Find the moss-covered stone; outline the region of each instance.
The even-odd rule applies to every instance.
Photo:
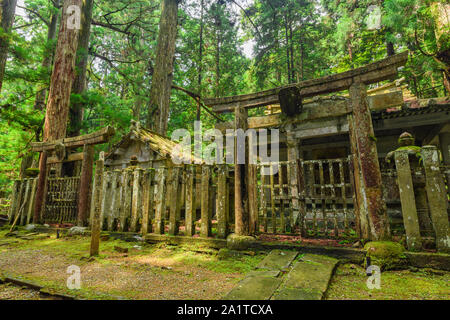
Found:
[[[366,252],[366,257],[370,257],[371,265],[379,266],[382,270],[386,270],[399,269],[404,268],[407,264],[407,259],[405,253],[405,248],[400,244],[395,242],[383,241],[377,242],[370,242],[365,245],[364,249]],[[365,264],[368,262],[366,260]]]
[[[241,236],[234,234],[230,234],[227,238],[227,248],[231,250],[245,250],[249,248],[256,240],[254,237],[248,236]]]

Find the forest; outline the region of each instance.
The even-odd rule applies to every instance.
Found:
[[[213,127],[216,121],[231,120],[232,114],[214,115],[202,102],[202,98],[219,97],[255,92],[349,70],[406,50],[410,52],[407,65],[400,70],[400,76],[405,78],[411,92],[419,98],[441,97],[449,94],[449,23],[442,2],[430,0],[207,0],[94,0],[1,0],[0,59],[0,192],[8,192],[12,180],[18,178],[21,163],[37,168],[37,155],[30,154],[30,143],[93,132],[109,125],[116,129],[116,137],[107,144],[96,146],[97,151],[107,151],[128,129],[132,120],[139,120],[142,125],[169,136],[174,129],[185,128],[193,131],[193,121],[201,119],[205,130]],[[79,27],[75,32],[68,27],[68,13],[63,11],[71,5],[80,5]],[[67,122],[59,123],[55,120],[61,112],[67,114]],[[51,89],[52,80],[59,85]],[[263,111],[256,109],[253,114]]]

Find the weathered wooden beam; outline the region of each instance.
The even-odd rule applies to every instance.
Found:
[[[78,203],[78,226],[86,226],[87,220],[89,210],[91,190],[92,173],[94,161],[94,147],[90,145],[85,145],[83,153],[83,159],[81,171],[80,184]]]
[[[355,83],[350,88],[350,96],[352,103],[352,135],[354,137],[356,144],[352,144],[352,153],[358,155],[359,165],[361,172],[362,183],[358,191],[360,198],[367,200],[367,212],[369,220],[370,232],[371,239],[376,240],[388,239],[389,235],[389,225],[387,219],[387,209],[386,204],[383,198],[381,173],[378,160],[378,156],[371,115],[368,105],[366,87],[363,83]]]
[[[406,236],[406,241],[408,249],[413,251],[417,251],[421,249],[422,245],[415,197],[414,194],[414,189],[409,160],[408,151],[406,150],[397,150],[395,153],[395,162],[402,210],[403,223],[405,228]]]
[[[226,198],[227,192],[227,173],[228,175],[227,169],[228,169],[226,164],[222,164],[218,166],[217,183],[217,194],[216,209],[218,224],[217,229],[218,237],[223,239],[227,237],[228,228],[227,213],[226,208],[227,210],[227,201],[230,200]]]
[[[426,190],[431,217],[436,237],[436,247],[438,251],[448,253],[450,252],[450,238],[447,206],[448,208],[448,202],[444,180],[443,174],[441,172],[439,167],[440,163],[438,149],[434,146],[424,146],[422,149],[422,155],[426,178]]]
[[[238,235],[249,235],[249,209],[248,186],[248,151],[249,151],[247,138],[244,142],[244,146],[240,145],[237,137],[236,136],[235,145],[235,161],[236,161],[234,174],[235,180],[235,233]],[[245,132],[247,129],[248,110],[238,106],[235,111],[235,130],[241,129]],[[238,164],[238,158],[239,148],[244,148],[245,160],[245,164]]]
[[[201,225],[200,236],[205,238],[211,236],[211,217],[212,213],[210,211],[210,207],[209,203],[210,199],[209,194],[210,190],[211,170],[211,166],[205,165],[201,167],[202,171],[201,186]]]
[[[91,233],[90,256],[95,256],[99,254],[100,234],[101,230],[100,225],[101,210],[102,198],[102,190],[104,166],[104,161],[105,160],[101,159],[96,162],[96,176],[94,190],[94,206],[92,222]]]
[[[256,93],[222,98],[205,99],[205,104],[213,108],[214,112],[231,112],[238,104],[244,108],[252,108],[279,103],[278,96],[279,92],[284,89],[294,87],[298,87],[301,97],[305,98],[322,94],[337,92],[348,89],[353,84],[356,77],[362,83],[367,85],[391,78],[397,76],[397,68],[405,64],[408,57],[408,51],[404,52],[356,69],[341,73],[316,79],[309,80]]]
[[[350,101],[348,98],[338,97],[333,98],[323,99],[305,104],[302,113],[292,117],[286,118],[281,114],[277,114],[265,116],[252,117],[248,118],[248,129],[254,129],[276,127],[284,123],[291,123],[293,124],[306,122],[318,119],[338,117],[345,115],[351,112]],[[390,92],[390,93],[368,96],[368,103],[371,111],[379,111],[402,105],[404,101],[401,91]],[[216,123],[216,128],[224,132],[227,129],[233,129],[234,127],[233,122]]]
[[[116,133],[113,127],[108,126],[96,132],[89,134],[75,137],[60,139],[55,141],[45,142],[37,142],[31,143],[32,150],[33,152],[52,151],[54,150],[56,145],[63,144],[67,148],[74,148],[81,147],[85,145],[91,145],[104,143],[109,141],[109,139]]]
[[[191,236],[195,235],[196,206],[194,189],[195,191],[195,177],[196,167],[193,165],[188,165],[186,175],[186,186],[185,209],[185,236]]]
[[[36,199],[35,206],[34,210],[33,223],[38,224],[40,221],[40,214],[43,209],[45,201],[45,197],[46,193],[45,191],[47,176],[47,163],[48,153],[45,151],[40,154],[39,170],[38,185],[37,184]]]
[[[83,161],[84,153],[85,152],[82,152],[78,153],[74,153],[67,156],[67,159],[61,160],[57,158],[59,157],[49,157],[47,161],[47,164],[51,164],[64,163],[78,161]]]

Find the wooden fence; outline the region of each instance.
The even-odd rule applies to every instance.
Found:
[[[113,231],[126,231],[148,233],[192,236],[199,235],[203,237],[216,236],[224,239],[229,232],[234,219],[231,215],[232,211],[230,204],[231,199],[229,169],[227,165],[211,166],[187,165],[178,167],[163,167],[156,169],[144,169],[133,167],[121,170],[107,171],[102,175],[101,210],[101,227],[106,230]],[[91,203],[91,211],[96,206]]]
[[[12,193],[12,198],[9,212],[8,217],[10,224],[16,222],[17,225],[25,225],[31,222],[33,218],[34,206],[37,184],[37,178],[30,178],[28,179],[20,180],[16,180],[14,183]]]

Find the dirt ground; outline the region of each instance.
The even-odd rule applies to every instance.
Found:
[[[35,240],[26,240],[15,238],[5,238],[0,231],[0,272],[15,275],[20,275],[29,280],[65,293],[74,294],[81,298],[94,299],[113,299],[117,298],[162,300],[179,299],[221,299],[247,272],[251,270],[263,259],[264,255],[247,255],[220,260],[216,250],[191,247],[177,247],[161,245],[147,245],[115,240],[103,241],[100,248],[101,256],[90,260],[87,255],[89,251],[89,238],[84,237],[55,239],[55,235],[45,239]],[[72,265],[78,266],[81,271],[81,290],[68,290],[66,283],[69,276],[66,269]],[[0,287],[0,299],[14,294],[11,288]],[[128,249],[128,253],[118,253],[114,247]]]

